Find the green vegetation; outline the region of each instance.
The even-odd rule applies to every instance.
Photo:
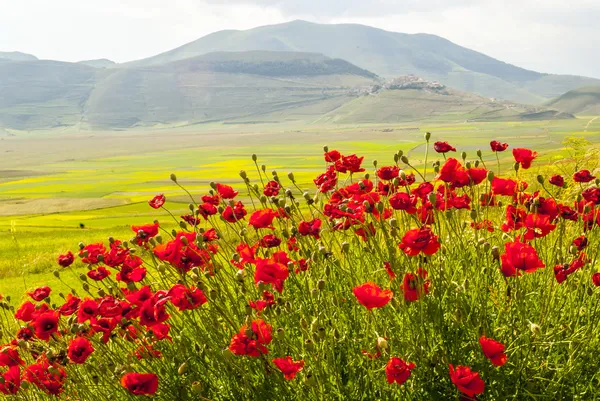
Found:
[[[584,116],[595,116],[600,115],[600,86],[596,86],[592,87],[583,87],[570,91],[555,99],[546,104],[553,109],[564,111],[572,114],[576,114]]]

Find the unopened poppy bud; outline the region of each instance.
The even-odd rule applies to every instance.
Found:
[[[303,195],[303,197],[307,200],[311,199],[310,198],[310,194],[308,192],[304,192]]]
[[[440,166],[436,164],[435,166],[434,164],[434,171],[435,173],[439,173],[440,169]]]
[[[478,245],[484,245],[482,244],[486,241],[485,240],[484,238],[480,238],[478,241]]]
[[[490,170],[487,174],[487,178],[489,182],[492,182],[494,178],[494,172]]]
[[[82,242],[79,242],[78,246],[81,251],[85,246],[86,245]]]
[[[329,150],[328,145],[324,145],[323,148],[324,152],[328,152]]]
[[[53,273],[54,276],[58,278],[60,277],[60,273],[56,270],[54,270]]]
[[[398,223],[396,219],[394,218],[393,218],[389,220],[390,226],[396,228],[398,227]]]
[[[317,331],[318,338],[321,339],[321,340],[325,338],[326,334],[326,329],[323,327],[319,327]]]
[[[409,159],[407,157],[403,155],[404,156],[401,156],[400,160],[401,158],[401,160],[404,164],[408,164],[409,163]]]
[[[467,154],[464,150],[461,154],[461,156],[464,162],[465,159],[466,161],[467,155]]]
[[[247,178],[247,174],[245,170],[240,170],[239,174],[241,178],[245,180]]]
[[[28,382],[24,381],[22,381],[20,385],[22,389],[27,390],[29,389],[30,385]]]
[[[82,287],[86,292],[89,291],[89,286],[85,281],[82,285]]]
[[[160,272],[158,273],[163,273],[167,270],[166,269],[165,265],[161,264],[160,263],[157,267],[157,270]]]
[[[183,245],[186,246],[188,245],[188,241],[186,237],[185,236],[181,236],[180,240]]]
[[[503,207],[503,204],[502,200],[498,200],[497,203],[498,207],[501,208]]]
[[[478,161],[477,159],[474,163],[475,168],[476,167],[479,167],[480,163],[479,159]]]
[[[470,211],[470,215],[471,219],[475,220],[476,219],[478,214],[476,210],[474,210],[474,209]]]
[[[513,166],[513,169],[516,171],[518,171],[520,167],[520,164],[517,162],[515,162]]]
[[[499,260],[500,258],[500,254],[499,247],[497,246],[493,246],[491,250],[492,255],[495,260]]]
[[[365,180],[369,180],[370,179],[370,175],[369,173],[365,173],[363,176],[363,177]]]
[[[310,352],[314,351],[314,342],[312,340],[308,339],[305,342],[305,349]]]
[[[278,328],[276,331],[276,336],[279,341],[282,341],[284,338],[284,329],[282,328]]]
[[[136,249],[135,248],[131,248],[128,250],[129,254],[133,254],[132,255],[136,253]],[[101,256],[100,254],[99,256]]]
[[[595,184],[596,186],[600,186],[600,178],[596,178],[595,180]]]
[[[376,208],[379,213],[383,213],[384,209],[384,204],[382,202],[378,202],[376,205]]]
[[[99,297],[104,297],[106,294],[104,290],[104,289],[101,288],[97,290],[97,293]]]
[[[186,223],[182,221],[180,221],[179,224],[180,228],[185,230],[187,227]]]
[[[398,151],[397,153],[400,158],[402,157],[404,153],[403,150],[398,150]]]
[[[266,203],[267,201],[267,197],[265,195],[261,195],[260,200],[261,203]]]
[[[155,247],[157,244],[155,240],[155,238],[150,238],[148,241],[152,247]]]
[[[183,363],[182,363],[178,369],[178,373],[180,376],[185,374],[187,370],[188,366],[189,365],[185,362]]]
[[[377,346],[380,350],[384,350],[388,348],[388,343],[386,339],[382,337],[378,337],[377,342]]]
[[[342,251],[343,253],[347,253],[350,247],[350,244],[347,242],[343,242],[341,246]]]
[[[177,182],[177,178],[175,174],[173,173],[170,174],[170,178],[173,182]]]
[[[543,184],[544,184],[544,177],[542,175],[538,175],[537,178],[538,183]]]
[[[317,282],[317,287],[319,290],[323,290],[325,288],[325,284],[326,284],[324,280],[322,279]]]
[[[200,394],[202,391],[202,384],[198,381],[193,381],[191,387],[193,393]]]
[[[267,169],[266,165],[262,164],[264,165],[261,165],[261,170],[264,172],[266,172],[266,167]]]
[[[530,329],[533,335],[538,336],[541,334],[541,327],[535,323],[529,322]]]
[[[319,249],[318,249],[321,254],[325,254],[327,253],[327,249],[325,247],[321,246],[320,245]]]
[[[477,156],[481,158],[482,156],[482,152],[479,148],[477,151]]]
[[[491,244],[488,242],[484,242],[483,244],[483,248],[485,252],[489,252],[490,248],[491,248]]]
[[[241,282],[243,282],[246,274],[245,270],[238,270],[236,273],[235,277],[236,281]]]
[[[394,162],[397,163],[398,163],[400,157],[398,156],[400,155],[394,154],[393,159],[394,157]]]
[[[470,162],[466,162],[465,166],[467,167],[465,168],[471,168],[472,166],[471,162],[469,161]]]
[[[437,200],[436,194],[432,192],[433,193],[428,194],[428,198],[431,204],[435,207]]]
[[[84,274],[80,274],[79,277],[81,281],[86,282],[87,282],[87,276]]]
[[[424,136],[426,141],[428,142],[429,141],[431,137],[431,133],[430,132],[426,132]]]
[[[329,265],[326,265],[324,271],[326,277],[329,277],[331,272],[331,269]]]

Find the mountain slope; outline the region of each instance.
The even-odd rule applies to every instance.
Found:
[[[96,68],[108,68],[116,65],[116,63],[110,60],[106,59],[97,59],[93,60],[87,60],[79,61],[78,64],[81,64],[89,66]]]
[[[29,54],[18,52],[1,52],[0,50],[0,59],[15,61],[30,61],[37,60],[37,57],[34,56]]]
[[[438,81],[461,90],[474,91],[484,96],[502,98],[525,103],[541,103],[578,86],[600,84],[600,80],[590,78],[543,74],[514,66],[457,45],[438,36],[425,34],[403,34],[355,24],[318,24],[301,21],[261,27],[243,31],[228,30],[214,33],[175,49],[146,59],[124,64],[124,68],[156,65],[214,52],[256,50],[315,52],[331,57],[343,59],[382,76],[390,77],[400,75],[411,74]]]
[[[574,114],[587,115],[600,115],[600,86],[595,86],[593,87],[584,87],[570,91],[555,99],[548,103],[548,106],[552,108]]]

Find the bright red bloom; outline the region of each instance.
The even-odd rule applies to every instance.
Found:
[[[456,148],[453,147],[446,142],[439,141],[434,143],[434,150],[438,153],[446,153],[451,151],[456,152]]]
[[[560,187],[564,187],[565,182],[563,177],[560,175],[554,175],[549,179],[549,183],[556,186]]]
[[[246,211],[242,202],[238,201],[238,202],[234,204],[233,208],[229,205],[223,210],[222,216],[227,222],[234,223],[242,219],[247,215],[247,211]]]
[[[415,195],[410,195],[404,192],[399,192],[389,197],[389,202],[391,207],[396,210],[401,210],[405,211],[410,214],[413,214],[417,212],[416,206],[418,199]]]
[[[383,290],[376,285],[372,282],[368,282],[354,288],[353,292],[359,303],[365,307],[370,310],[374,308],[380,308],[386,305],[393,297],[393,292],[390,290]]]
[[[64,304],[56,310],[62,315],[65,316],[69,316],[75,313],[78,309],[81,303],[81,301],[79,298],[75,297],[71,294],[67,294],[66,300]]]
[[[396,275],[391,266],[391,263],[389,262],[384,262],[384,267],[391,281],[392,280],[396,278]]]
[[[343,173],[349,172],[352,173],[364,172],[366,170],[363,168],[361,168],[361,164],[364,158],[365,157],[358,157],[354,154],[348,156],[344,156],[340,159],[336,161],[334,166],[336,171]]]
[[[62,394],[64,382],[66,375],[65,371],[61,366],[54,364],[50,364],[45,356],[38,358],[38,362],[27,367],[24,372],[23,376],[23,380],[35,385],[41,390],[48,394],[55,395]],[[52,366],[52,373],[48,368]]]
[[[424,269],[418,267],[416,274],[412,273],[406,273],[404,276],[402,289],[403,291],[404,299],[408,302],[413,302],[418,300],[424,295],[429,293],[430,282],[431,281],[427,280],[428,272]]]
[[[593,284],[597,287],[600,287],[600,273],[597,272],[592,275],[592,280]]]
[[[516,162],[520,164],[523,169],[527,169],[531,167],[532,161],[537,157],[538,153],[525,148],[514,148],[512,152],[513,152],[513,156]]]
[[[494,177],[492,181],[492,192],[494,195],[515,196],[517,189],[517,182],[511,179],[503,179],[498,177]]]
[[[157,209],[163,206],[166,200],[166,199],[164,194],[159,194],[155,196],[150,200],[148,202],[149,204],[152,208]]]
[[[272,360],[272,361],[283,374],[286,380],[290,380],[294,379],[297,373],[303,369],[304,365],[304,360],[297,361],[293,361],[292,356],[287,356],[283,358],[276,358]]]
[[[409,363],[397,357],[391,357],[388,362],[385,369],[387,382],[390,384],[395,383],[401,385],[405,383],[411,375],[411,371],[417,366],[411,362]]]
[[[201,220],[197,218],[193,215],[191,214],[187,214],[189,215],[182,215],[180,216],[182,220],[194,227],[200,224],[201,222]]]
[[[493,365],[498,366],[502,366],[507,362],[507,357],[504,352],[505,346],[501,343],[492,339],[482,336],[479,340],[483,352],[486,357],[490,360]]]
[[[80,304],[77,316],[78,323],[83,323],[89,320],[94,318],[98,313],[98,305],[96,301],[91,299],[86,299]]]
[[[236,191],[230,186],[223,184],[217,183],[216,186],[217,191],[222,199],[231,199],[235,198],[238,194],[238,192]]]
[[[33,321],[34,330],[35,330],[36,337],[44,341],[48,341],[52,335],[58,331],[59,315],[57,312],[52,311],[48,311],[41,314],[35,317]]]
[[[5,366],[10,367],[15,366],[24,365],[24,361],[20,358],[17,346],[9,344],[0,348],[0,366]]]
[[[484,181],[487,177],[488,171],[484,168],[469,168],[467,171],[472,184],[477,185]]]
[[[273,197],[278,195],[281,188],[280,184],[276,181],[271,180],[267,183],[264,188],[263,193],[265,196]]]
[[[494,232],[494,226],[492,221],[486,219],[479,222],[471,222],[471,227],[475,229],[473,230],[478,230],[485,229],[489,232]]]
[[[85,338],[81,337],[77,337],[70,342],[67,353],[68,356],[71,361],[76,364],[83,364],[87,359],[94,351],[94,348],[89,340]]]
[[[195,309],[209,301],[201,290],[195,287],[188,288],[182,284],[175,284],[168,292],[170,302],[181,311]]]
[[[207,203],[214,206],[218,206],[220,202],[221,197],[217,194],[210,194],[208,195],[203,195],[201,198],[201,199],[203,203]]]
[[[106,296],[99,302],[98,307],[98,314],[102,317],[116,317],[121,315],[123,311],[123,306],[122,308],[121,302],[112,296]]]
[[[82,259],[82,263],[93,264],[97,264],[99,261],[98,257],[101,255],[103,256],[106,254],[106,250],[105,246],[101,243],[91,244],[86,246],[80,251],[79,255]]]
[[[519,242],[509,242],[505,244],[505,253],[501,257],[502,272],[507,277],[520,275],[522,271],[529,273],[533,272],[538,269],[546,267],[544,264],[539,258],[535,248],[527,244]]]
[[[460,391],[469,397],[473,397],[484,392],[485,384],[477,372],[472,372],[470,368],[465,366],[457,366],[456,370],[452,364],[449,365],[449,371],[451,380]]]
[[[452,185],[452,187],[457,188],[464,187],[470,183],[470,179],[469,175],[467,171],[456,158],[448,158],[440,170],[439,174],[436,177],[437,180],[441,180]]]
[[[581,251],[587,247],[588,243],[588,238],[583,235],[576,238],[572,241],[572,245],[576,247],[578,251]]]
[[[591,181],[595,179],[596,177],[591,174],[589,170],[581,170],[575,173],[574,172],[573,179],[574,181],[580,183],[586,183]]]
[[[199,215],[201,215],[205,220],[208,219],[208,216],[216,215],[218,212],[218,210],[216,206],[210,203],[204,203],[200,205],[199,204],[198,211]]]
[[[266,347],[272,340],[272,326],[259,319],[253,321],[250,327],[245,325],[241,327],[239,333],[235,334],[232,339],[229,348],[234,355],[247,355],[253,357],[258,357],[262,354],[268,354],[268,350]]]
[[[490,142],[490,144],[491,150],[494,152],[500,152],[505,151],[508,147],[509,146],[508,143],[502,143],[498,141],[494,140]]]
[[[422,252],[424,255],[432,255],[436,253],[440,247],[440,243],[438,241],[438,237],[427,227],[421,227],[423,228],[409,230],[403,237],[399,247],[407,256],[415,256]]]
[[[422,199],[426,199],[428,195],[432,192],[433,192],[434,188],[433,184],[432,184],[428,182],[424,182],[418,185],[418,187],[411,190],[411,193],[417,196]]]
[[[320,236],[320,229],[322,222],[320,219],[316,218],[310,221],[303,221],[299,223],[298,230],[299,233],[304,236],[312,236],[319,240]]]
[[[52,291],[50,287],[46,286],[41,286],[43,287],[36,288],[34,291],[26,293],[34,300],[39,302],[43,300],[48,297],[51,292]]]
[[[273,221],[278,215],[276,211],[267,208],[267,209],[258,210],[254,212],[250,217],[248,225],[250,225],[257,229],[265,228],[274,229],[272,225]]]
[[[267,284],[271,284],[280,293],[283,291],[284,281],[288,278],[289,272],[287,265],[283,264],[273,258],[271,259],[256,259],[255,282],[258,286],[259,281]]]
[[[21,384],[20,366],[12,366],[0,376],[4,379],[0,383],[0,393],[8,395],[14,395],[19,391]]]
[[[590,202],[596,205],[600,205],[600,188],[596,187],[592,187],[585,189],[582,193],[582,197],[588,202]]]
[[[34,313],[36,308],[35,304],[34,304],[29,301],[25,301],[16,311],[15,314],[15,318],[22,321],[27,322],[31,321],[33,318]]]
[[[337,176],[334,165],[327,167],[326,172],[316,177],[313,181],[318,188],[319,192],[324,193],[328,192],[335,188],[337,184]]]
[[[254,301],[249,301],[248,305],[252,308],[256,310],[260,316],[260,312],[266,308],[275,304],[275,300],[274,295],[270,292],[265,290],[262,295],[262,299],[261,299]]]
[[[535,214],[531,213],[527,215],[524,226],[528,229],[524,235],[524,239],[529,241],[537,238],[544,237],[556,228],[556,225],[550,223],[550,217],[547,215],[537,213]]]
[[[119,273],[117,273],[116,278],[118,281],[122,281],[127,283],[132,282],[138,282],[144,279],[147,273],[146,268],[142,267],[143,261],[140,257],[128,255],[123,264]]]
[[[58,264],[63,267],[67,267],[71,265],[74,261],[74,257],[73,252],[69,251],[65,254],[62,254],[58,256],[57,261]]]
[[[332,151],[325,152],[324,157],[325,161],[331,163],[335,162],[341,159],[342,156],[339,151],[335,150],[330,150]]]
[[[260,239],[259,242],[260,247],[265,248],[270,248],[277,247],[281,244],[282,240],[273,234],[267,234]]]
[[[128,390],[131,394],[138,395],[151,395],[156,393],[158,386],[158,376],[153,373],[127,373],[122,377],[120,382],[123,387]]]
[[[377,172],[378,177],[383,180],[392,180],[395,178],[399,176],[399,174],[400,170],[398,166],[385,166],[378,169]]]
[[[136,241],[138,245],[142,245],[148,243],[149,239],[154,237],[158,235],[159,229],[159,223],[150,224],[139,226],[134,225],[131,227],[134,233],[136,233]]]
[[[97,269],[88,271],[87,276],[91,279],[95,281],[100,281],[107,277],[112,273],[102,266],[99,266]]]

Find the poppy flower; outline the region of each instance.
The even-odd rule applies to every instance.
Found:
[[[98,305],[96,301],[91,299],[87,299],[82,301],[79,307],[77,315],[77,319],[78,323],[83,323],[93,318],[97,315],[98,311]]]
[[[0,376],[4,379],[0,381],[0,393],[7,395],[12,395],[16,394],[19,390],[21,386],[21,380],[20,367],[16,365],[11,367]]]
[[[384,267],[391,281],[392,280],[396,278],[396,275],[391,266],[391,263],[389,262],[384,262]]]
[[[469,397],[473,397],[484,392],[485,384],[477,372],[472,372],[470,367],[462,366],[457,366],[456,370],[451,363],[449,366],[449,371],[451,380],[455,385],[459,391]]]
[[[304,365],[304,360],[297,361],[293,361],[292,356],[287,356],[283,358],[276,358],[272,360],[273,364],[283,373],[286,380],[290,380],[294,379],[297,373],[303,369]]]
[[[18,349],[16,345],[6,345],[0,348],[0,366],[4,366],[9,367],[15,366],[24,365],[24,361],[19,357]]]
[[[488,172],[485,168],[476,168],[470,167],[467,171],[469,177],[473,185],[477,185],[484,181],[487,178]]]
[[[522,270],[527,273],[531,273],[538,269],[544,268],[546,266],[539,258],[536,250],[530,245],[520,242],[509,242],[505,244],[505,253],[501,257],[501,268],[504,276],[508,277],[520,275]]]
[[[273,258],[269,259],[256,259],[255,282],[258,286],[259,281],[267,284],[271,284],[280,293],[283,291],[284,281],[288,278],[289,272],[287,265],[283,264]]]
[[[123,376],[122,377],[120,382],[123,387],[128,390],[131,394],[138,395],[151,395],[156,393],[158,386],[158,376],[153,373],[128,373]]]
[[[549,179],[549,183],[555,186],[560,187],[564,187],[565,182],[564,179],[561,175],[554,175]]]
[[[106,255],[106,250],[105,246],[101,243],[96,243],[85,246],[80,252],[79,255],[82,259],[82,263],[93,264],[97,264],[99,261],[98,257]]]
[[[181,311],[195,309],[208,302],[207,298],[199,288],[193,287],[188,288],[182,284],[175,284],[168,292],[169,299],[172,304]]]
[[[268,354],[269,350],[265,347],[272,341],[272,326],[262,320],[258,319],[253,321],[249,327],[245,325],[241,327],[239,333],[235,334],[232,339],[229,347],[230,351],[236,355],[245,355],[253,357],[258,357],[262,354]]]
[[[479,340],[483,352],[486,357],[490,360],[493,365],[498,366],[502,366],[507,362],[507,357],[505,353],[504,354],[505,347],[503,344],[495,340],[482,336]]]
[[[242,219],[247,215],[247,211],[246,211],[242,202],[238,201],[233,207],[229,205],[223,210],[222,216],[224,220],[230,223],[234,223]]]
[[[154,223],[150,224],[138,226],[132,225],[132,229],[135,234],[136,232],[136,243],[140,246],[147,243],[150,239],[158,235],[159,229],[159,223]]]
[[[68,347],[67,354],[72,363],[79,364],[83,364],[87,359],[94,351],[94,349],[91,343],[88,339],[82,337],[77,337],[70,342]]]
[[[222,199],[231,199],[235,198],[238,194],[238,192],[236,191],[230,186],[223,184],[217,183],[216,185],[216,189],[218,193]]]
[[[531,213],[527,215],[524,225],[527,229],[523,237],[524,239],[529,241],[535,238],[543,237],[547,235],[556,228],[556,225],[550,223],[550,217],[547,215],[536,213]]]
[[[48,341],[52,335],[58,331],[59,314],[53,311],[49,311],[36,316],[33,322],[36,337],[44,341]]]
[[[600,205],[600,188],[598,187],[592,187],[585,189],[582,193],[582,197],[588,202],[590,202],[596,205]]]
[[[432,255],[436,253],[440,247],[440,243],[438,241],[438,237],[434,235],[430,228],[424,226],[424,227],[417,229],[411,229],[403,236],[402,241],[399,245],[399,248],[404,251],[405,254],[409,256],[415,256],[421,253],[421,252],[426,255]]]
[[[148,201],[149,204],[152,208],[157,209],[163,206],[166,200],[165,195],[163,194],[158,194]]]
[[[369,310],[376,308],[380,308],[386,305],[393,297],[393,292],[390,290],[383,290],[372,282],[368,282],[354,288],[353,292],[359,303],[364,306]]]
[[[67,253],[59,255],[57,259],[57,263],[62,267],[67,267],[71,265],[74,261],[74,256],[72,252],[68,251]]]
[[[216,206],[210,203],[204,203],[198,206],[198,214],[202,216],[205,220],[207,220],[209,216],[215,215],[219,212]]]
[[[446,142],[439,141],[434,143],[434,150],[438,153],[446,153],[451,151],[456,152],[456,148],[450,145]]]
[[[91,279],[95,281],[100,281],[107,277],[112,273],[102,266],[99,266],[97,269],[88,271],[87,276]]]
[[[428,182],[424,182],[420,184],[419,183],[418,187],[411,190],[411,193],[417,196],[422,199],[426,199],[429,194],[433,192],[434,188],[433,184],[432,184]]]
[[[109,317],[116,317],[121,315],[123,310],[122,306],[120,301],[115,298],[111,296],[106,296],[99,302],[97,311],[99,316],[108,318]]]
[[[281,244],[282,240],[273,234],[267,234],[260,239],[259,242],[260,247],[265,248],[272,248],[277,247]]]
[[[436,180],[441,180],[452,185],[453,187],[458,188],[466,186],[470,183],[470,179],[467,171],[457,159],[453,158],[448,158],[440,170],[440,171],[436,177]]]
[[[34,291],[26,293],[34,300],[39,302],[43,300],[48,297],[51,292],[52,291],[50,287],[46,286],[41,286],[43,287],[36,288]]]
[[[254,301],[249,301],[248,305],[253,309],[257,311],[258,313],[256,314],[260,315],[260,312],[266,308],[271,306],[275,304],[275,300],[274,295],[270,292],[265,290],[262,295],[262,299],[261,299]]]
[[[597,287],[600,287],[600,273],[597,272],[592,275],[592,280],[593,284]]]
[[[400,385],[404,384],[408,379],[411,375],[411,371],[417,366],[411,362],[409,363],[397,357],[391,357],[388,362],[385,369],[386,377],[388,384],[396,383]]]
[[[299,223],[298,228],[298,232],[303,236],[312,236],[317,239],[321,238],[320,237],[320,229],[322,222],[320,219],[316,218],[310,221],[303,221]]]
[[[586,183],[591,181],[595,179],[596,177],[591,174],[589,170],[581,170],[575,173],[574,172],[573,179],[574,181],[580,183]]]
[[[531,167],[532,161],[537,157],[538,153],[534,151],[524,148],[514,148],[512,152],[513,152],[513,156],[516,162],[520,164],[523,169],[527,169]]]
[[[272,197],[278,195],[281,188],[280,184],[276,181],[271,180],[273,181],[268,181],[264,188],[263,193],[266,196]]]
[[[23,380],[36,386],[45,393],[52,395],[58,395],[62,393],[63,389],[64,381],[66,377],[66,372],[62,367],[56,364],[50,364],[45,356],[39,358],[36,363],[29,366],[25,369],[23,376]],[[52,370],[48,369],[52,366]]]
[[[69,316],[75,313],[78,309],[81,303],[81,300],[71,294],[67,294],[66,300],[64,304],[56,310],[62,315],[65,316]]]
[[[342,156],[339,151],[335,150],[330,150],[332,151],[325,152],[324,157],[325,161],[329,163],[332,163],[337,161],[341,159]]]
[[[490,144],[491,150],[494,152],[501,152],[505,151],[508,147],[509,146],[508,143],[502,143],[498,141],[494,140],[490,142]]]
[[[361,167],[362,162],[364,159],[364,157],[358,157],[354,154],[347,156],[342,156],[341,159],[337,160],[334,165],[336,171],[343,173],[348,173],[346,172],[354,173],[363,172],[366,170]]]
[[[257,229],[265,228],[274,229],[272,225],[273,220],[278,216],[277,212],[271,209],[264,209],[253,212],[250,218],[248,225],[250,225]]]
[[[494,232],[494,226],[492,221],[485,219],[484,220],[477,222],[471,222],[471,227],[475,230],[480,230],[485,229],[489,232]]]
[[[399,176],[399,174],[400,170],[398,166],[386,166],[379,168],[377,171],[377,176],[382,180],[392,180],[397,177]]]
[[[417,212],[416,206],[418,199],[415,195],[410,195],[404,192],[398,192],[390,197],[389,200],[390,205],[393,209],[406,211],[409,214],[413,214]]]
[[[328,192],[335,188],[337,184],[337,176],[336,171],[334,166],[329,166],[326,171],[326,172],[316,177],[313,181],[318,188],[319,192],[324,193]]]
[[[416,273],[405,273],[402,287],[404,298],[407,302],[413,302],[418,300],[424,295],[429,293],[430,282],[431,281],[427,280],[428,272],[424,269],[418,268]]]
[[[33,318],[34,313],[36,309],[36,308],[35,304],[34,304],[29,301],[25,301],[15,312],[15,318],[22,321],[27,322],[31,321]]]
[[[517,182],[511,179],[503,179],[498,177],[494,177],[492,181],[492,192],[494,195],[515,196],[517,189]]]

